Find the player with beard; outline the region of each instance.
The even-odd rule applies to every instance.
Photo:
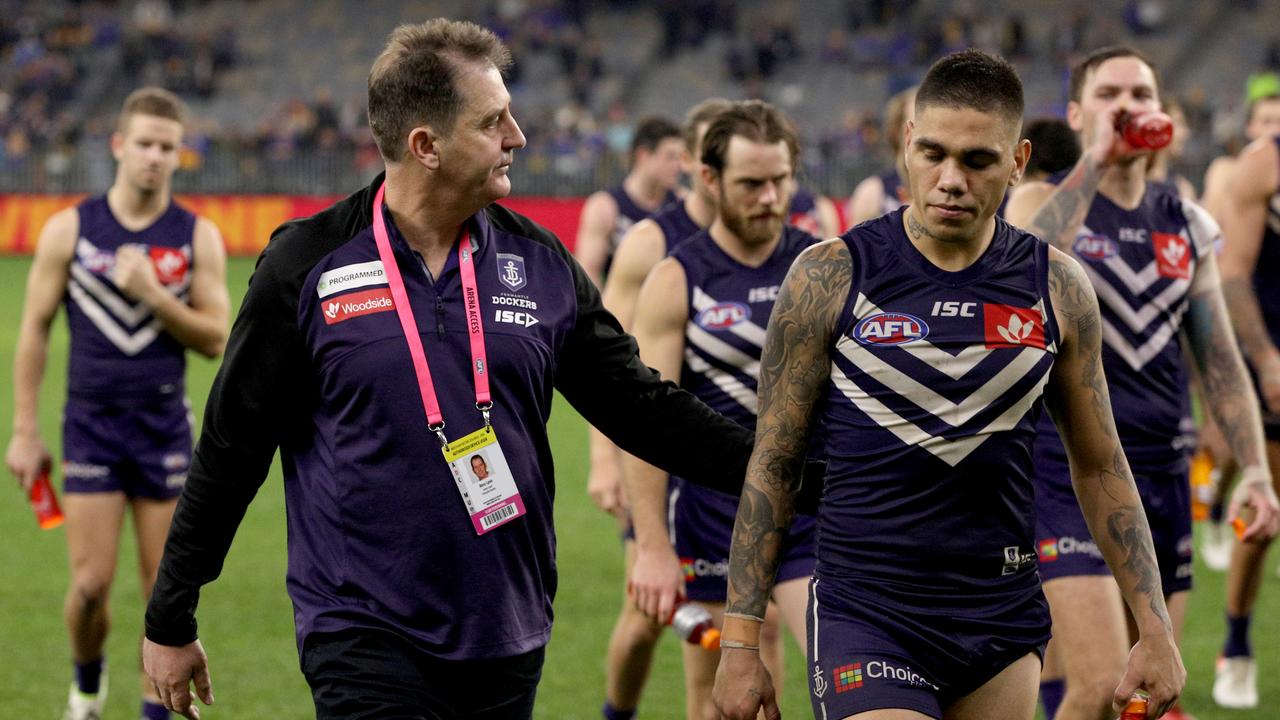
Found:
[[[702,145],[702,181],[716,199],[716,217],[710,227],[686,240],[652,270],[640,294],[633,326],[644,362],[748,429],[755,425],[756,389],[764,331],[779,286],[793,260],[817,239],[787,223],[799,151],[797,136],[789,120],[778,109],[759,101],[739,103],[719,114],[707,130]],[[668,619],[681,596],[705,607],[720,626],[727,589],[725,575],[737,496],[711,491],[674,477],[669,495],[666,473],[633,458],[624,465],[638,552],[630,581],[635,602],[651,619]],[[798,519],[787,538],[772,599],[799,643],[803,645],[805,588],[814,566],[812,517]],[[684,654],[687,717],[693,720],[717,717],[711,694],[719,654],[686,644]],[[780,678],[782,651],[779,632],[760,647],[772,672]]]

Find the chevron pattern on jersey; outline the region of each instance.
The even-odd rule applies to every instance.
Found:
[[[97,258],[97,264],[102,265],[104,257],[113,257],[100,250],[82,236],[76,245],[76,253],[81,262],[71,263],[67,291],[70,298],[99,332],[126,356],[135,356],[153,342],[164,329],[147,304],[130,300],[107,279],[86,268],[91,260]],[[188,272],[181,282],[167,287],[177,297],[185,302],[189,299],[191,276]],[[110,266],[103,265],[104,276],[110,270]]]
[[[738,320],[725,330],[731,337],[721,338],[703,328],[692,316],[686,327],[685,370],[701,376],[754,416],[758,411],[757,389],[760,369],[759,358],[763,350],[766,330],[751,319]],[[713,309],[722,304],[698,287],[694,287],[691,302],[693,309],[699,312]]]
[[[1045,348],[1029,345],[1016,347],[1035,327],[1014,317],[999,335],[1015,347],[989,347],[979,330],[968,344],[954,354],[922,338],[895,346],[867,347],[845,334],[840,335],[831,367],[831,379],[836,388],[874,424],[887,430],[907,445],[919,446],[954,467],[993,434],[1017,427],[1044,392],[1056,347],[1051,341]],[[883,312],[860,292],[854,304],[854,322]],[[1032,308],[1043,323],[1047,320],[1043,300]]]

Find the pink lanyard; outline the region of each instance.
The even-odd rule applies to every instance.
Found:
[[[443,431],[445,425],[416,322],[409,301],[403,280],[391,248],[382,210],[385,185],[377,191],[373,205],[373,225],[375,240],[400,322],[411,356],[430,430],[436,433],[444,446],[448,443]],[[490,424],[490,411],[493,405],[490,394],[487,358],[483,334],[483,327],[469,232],[464,230],[459,246],[458,255],[469,337],[477,408],[483,415],[486,426]]]

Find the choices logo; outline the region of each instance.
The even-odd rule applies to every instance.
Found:
[[[1057,560],[1059,556],[1057,544],[1057,538],[1042,540],[1037,547],[1037,553],[1040,562],[1049,562]]]
[[[863,682],[862,663],[854,663],[836,667],[833,671],[836,693],[838,694],[858,688],[862,688]]]
[[[701,558],[691,558],[681,557],[680,562],[686,581],[691,581],[697,578],[706,577],[726,578],[728,574],[728,560],[714,561]]]
[[[392,310],[395,306],[388,288],[378,288],[365,291],[350,293],[321,303],[322,313],[326,325],[332,325],[355,317]]]

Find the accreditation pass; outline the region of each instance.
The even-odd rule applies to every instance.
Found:
[[[443,447],[444,458],[450,467],[463,501],[477,534],[482,535],[495,528],[524,515],[526,510],[492,426],[486,426]]]

